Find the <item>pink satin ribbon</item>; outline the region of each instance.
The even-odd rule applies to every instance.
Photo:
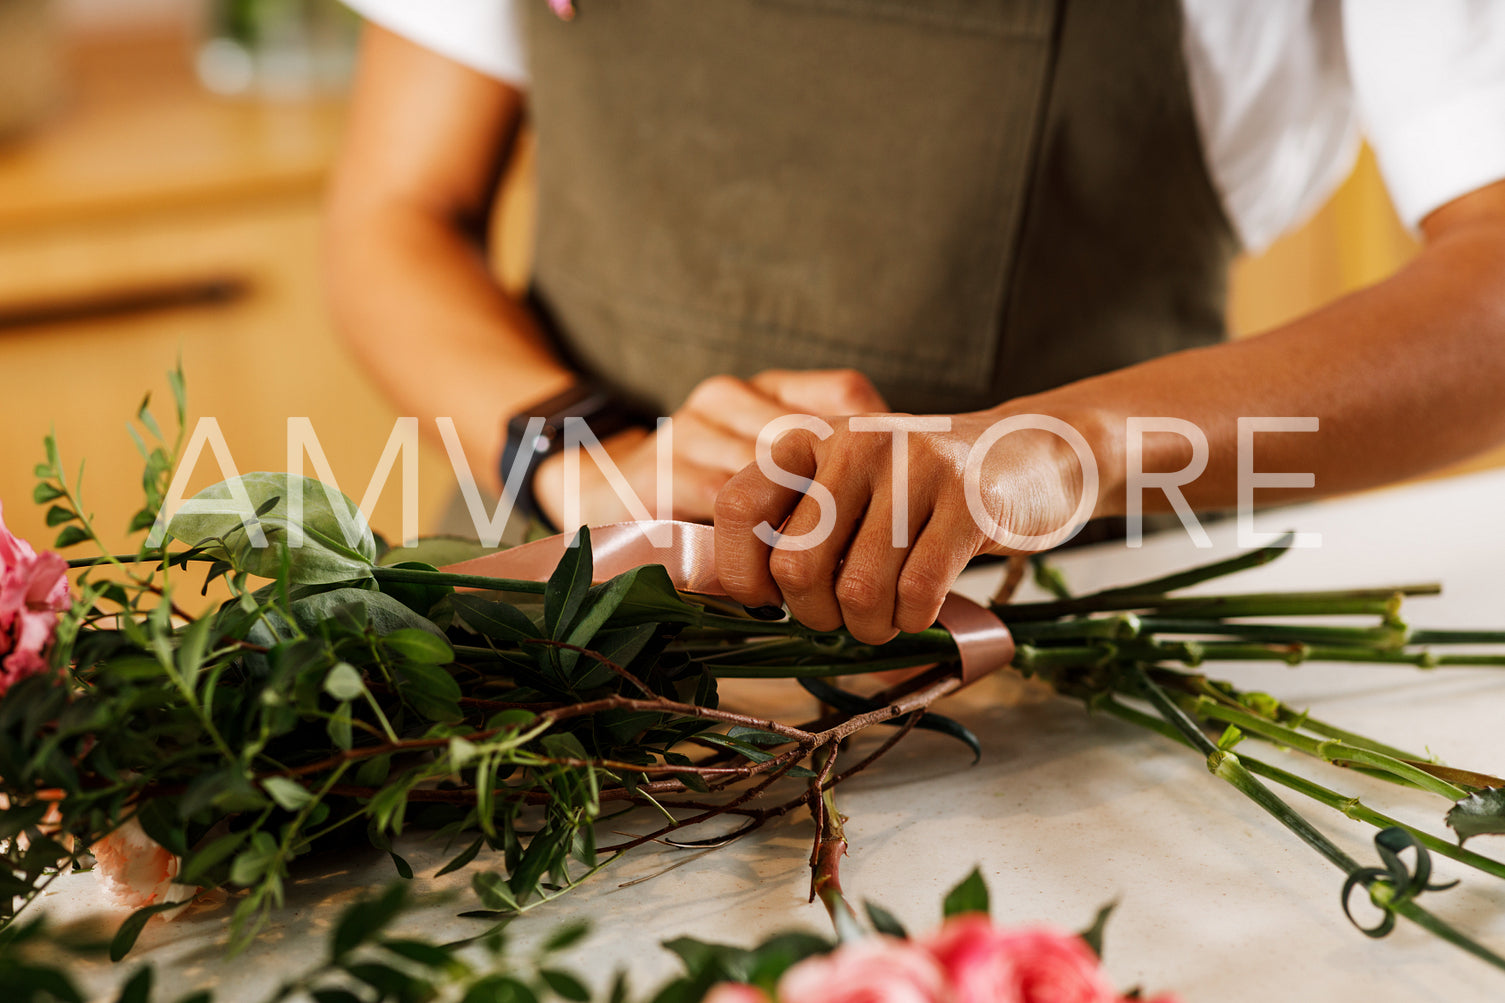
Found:
[[[675,521],[618,523],[591,529],[593,580],[600,583],[641,565],[662,564],[678,590],[726,598],[715,571],[713,527],[707,525]],[[944,600],[937,622],[952,635],[960,655],[960,678],[965,685],[1010,663],[1016,647],[1006,626],[991,610],[953,592]],[[572,537],[557,535],[442,568],[446,572],[537,581],[546,580],[565,553]],[[653,535],[668,536],[668,546],[656,546]]]

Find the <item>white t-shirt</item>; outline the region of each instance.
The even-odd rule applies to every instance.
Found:
[[[1186,17],[1183,41],[1195,111],[1211,176],[1245,248],[1257,250],[1308,218],[1351,170],[1361,130],[1374,149],[1396,208],[1409,227],[1454,198],[1505,177],[1505,0],[1181,0]],[[527,85],[526,57],[514,15],[516,0],[345,0],[368,19],[456,61],[517,86]]]

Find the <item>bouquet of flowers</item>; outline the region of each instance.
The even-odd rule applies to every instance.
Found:
[[[949,923],[933,936],[910,942],[889,914],[867,907],[880,938],[865,938],[838,880],[846,845],[835,790],[917,728],[940,731],[978,751],[977,739],[933,706],[979,673],[1007,664],[1098,710],[1183,743],[1343,873],[1342,904],[1362,890],[1383,916],[1365,932],[1382,937],[1401,916],[1502,969],[1505,959],[1419,906],[1436,852],[1505,879],[1505,865],[1461,845],[1470,836],[1505,831],[1505,780],[1442,765],[1204,676],[1203,663],[1226,660],[1505,664],[1505,631],[1414,630],[1399,617],[1402,597],[1436,590],[1419,586],[1323,592],[1179,596],[1182,589],[1279,557],[1283,544],[1159,579],[1077,596],[1039,564],[1036,579],[1058,594],[1052,601],[963,607],[930,629],[877,646],[741,609],[696,581],[696,528],[682,526],[659,561],[644,560],[629,526],[487,554],[446,539],[386,549],[351,501],[320,482],[283,474],[250,474],[205,490],[168,519],[161,511],[183,437],[168,443],[142,405],[145,503],[130,527],[149,536],[137,552],[65,559],[0,532],[0,980],[42,999],[64,977],[26,955],[41,929],[24,910],[56,876],[89,863],[137,906],[108,947],[120,959],[153,915],[175,911],[198,889],[222,889],[232,898],[232,940],[248,941],[282,900],[297,857],[328,841],[362,839],[390,854],[398,874],[412,877],[393,837],[420,828],[464,844],[440,873],[469,868],[483,915],[504,920],[557,897],[631,849],[717,817],[736,821],[733,837],[798,809],[812,814],[812,898],[821,898],[843,943],[785,936],[752,951],[679,943],[689,974],[657,999],[1115,999],[1074,941],[992,928],[978,878],[948,898]],[[459,965],[452,948],[384,938],[383,927],[401,905],[400,889],[347,914],[334,931],[329,961],[300,985],[340,975],[387,999],[424,998],[447,980],[494,987],[473,998],[584,997],[578,979],[545,966],[533,981]],[[1441,796],[1457,841],[1397,821],[1343,793],[1236,750],[1252,737]],[[717,682],[734,676],[787,679],[818,697],[823,709],[808,720],[782,721],[721,705]],[[101,540],[50,438],[36,493],[64,549]],[[1273,783],[1376,827],[1381,867],[1362,866],[1275,792]],[[840,996],[830,987],[881,967],[909,995]],[[602,844],[602,822],[640,807],[659,813],[652,831]],[[186,613],[177,598],[219,582],[229,598],[204,616]],[[892,729],[882,742],[853,758],[845,740],[870,728]],[[1031,996],[1030,983],[1080,977],[1081,991]],[[1031,975],[1041,958],[1077,958],[1049,975]],[[407,968],[361,960],[369,949],[400,957]],[[886,681],[859,691],[842,680],[880,673]],[[181,375],[172,376],[180,428],[185,415]],[[1332,615],[1372,617],[1360,626],[1326,623]]]

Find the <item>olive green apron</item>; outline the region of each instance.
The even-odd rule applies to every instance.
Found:
[[[670,414],[699,380],[721,372],[745,377],[765,368],[853,367],[869,375],[896,411],[967,411],[1222,337],[1225,272],[1236,245],[1203,162],[1182,58],[1180,3],[1166,0],[578,0],[576,20],[560,22],[541,0],[526,0],[524,20],[531,74],[530,101],[538,138],[538,242],[532,295],[572,362],[651,414]]]

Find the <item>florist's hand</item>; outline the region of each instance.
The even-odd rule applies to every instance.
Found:
[[[791,371],[770,369],[746,381],[725,375],[708,378],[694,388],[682,406],[671,415],[672,518],[710,522],[718,492],[731,476],[754,461],[756,439],[766,424],[789,413],[849,415],[887,407],[865,377],[848,370]],[[545,516],[569,533],[581,524],[603,525],[636,517],[605,471],[583,449],[580,456],[579,520],[566,525],[564,456],[556,455],[541,463],[535,477],[535,494]],[[659,512],[657,497],[659,453],[664,441],[659,432],[633,428],[602,441],[607,455],[649,513]]]
[[[878,643],[931,626],[955,578],[974,555],[1037,552],[1059,543],[1097,504],[1096,485],[1087,484],[1091,497],[1084,500],[1082,467],[1072,446],[1056,434],[1038,429],[1039,416],[1011,419],[1001,410],[951,416],[881,415],[830,421],[828,436],[817,438],[826,429],[787,431],[773,443],[766,470],[756,464],[741,471],[722,488],[715,507],[717,574],[729,596],[749,606],[786,604],[795,619],[820,631],[846,626],[861,642]],[[900,499],[899,541],[895,543],[895,499]],[[907,445],[907,471],[894,450]],[[1036,425],[1002,434],[1022,421]],[[968,502],[969,456],[973,501]],[[892,431],[909,425],[908,435]]]

